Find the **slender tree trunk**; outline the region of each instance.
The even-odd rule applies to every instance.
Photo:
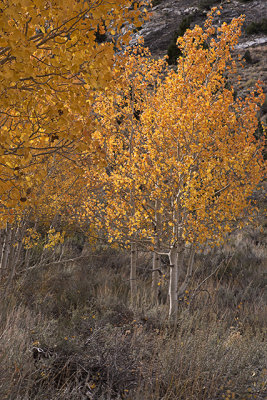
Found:
[[[131,260],[130,279],[131,297],[132,304],[136,299],[137,289],[136,275],[137,265],[137,248],[136,243],[131,243]]]
[[[178,292],[178,298],[184,294],[190,282],[192,276],[194,260],[195,252],[195,248],[191,246],[189,259],[188,263],[187,272],[185,278],[183,282],[180,286]]]
[[[16,237],[17,232],[18,234],[19,228],[14,228],[11,230],[10,243],[10,247],[8,259],[8,269],[9,269],[8,273],[8,277],[7,290],[11,287],[12,284],[15,276],[17,264],[16,266],[16,259],[15,246],[14,248]]]
[[[5,249],[6,241],[6,229],[1,229],[1,244],[0,242],[1,249],[0,266],[0,281],[2,278],[4,273],[3,268],[3,261]]]
[[[160,257],[158,253],[157,253],[160,247],[159,235],[161,234],[161,228],[162,230],[161,221],[161,214],[159,213],[160,203],[159,199],[157,199],[156,198],[154,208],[155,206],[155,218],[154,222],[155,240],[156,240],[155,245],[155,250],[153,254],[152,281],[152,304],[158,304],[160,290],[159,283],[159,277],[161,272],[160,269],[161,265],[160,264]]]
[[[6,229],[7,233],[6,236],[5,247],[2,254],[2,265],[4,265],[5,272],[6,278],[4,295],[10,292],[15,276],[21,250],[22,246],[22,228],[19,226],[15,226],[11,227],[8,223]]]
[[[30,265],[31,251],[31,249],[27,248],[25,253],[25,257],[24,261],[25,269],[28,269]]]
[[[5,237],[2,249],[1,262],[1,272],[2,278],[6,273],[6,271],[8,263],[8,258],[10,250],[11,240],[11,228],[9,223],[7,223],[5,231]]]
[[[169,292],[169,318],[173,319],[177,319],[176,318],[178,307],[178,261],[179,263],[178,256],[178,251],[176,247],[173,247],[170,252],[169,254],[170,266],[170,271]]]
[[[159,283],[160,267],[160,256],[155,252],[153,253],[152,280],[152,303],[154,304],[158,304],[159,291],[160,289],[158,283]]]
[[[25,224],[23,224],[18,233],[17,243],[18,243],[17,247],[15,263],[17,264],[15,265],[19,265],[22,253],[23,247],[23,241],[25,230]]]
[[[63,257],[65,248],[65,244],[63,243],[64,244],[60,244],[60,249],[59,260],[57,261],[61,261]],[[83,250],[82,251],[83,253]],[[82,256],[82,253],[81,254]]]

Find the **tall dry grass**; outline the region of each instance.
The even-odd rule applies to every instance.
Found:
[[[222,248],[196,255],[194,276],[186,294],[179,301],[179,311],[176,323],[170,323],[167,318],[168,309],[167,296],[168,268],[164,270],[165,278],[161,280],[162,303],[154,306],[150,301],[151,265],[147,254],[139,258],[138,297],[134,306],[129,301],[128,255],[111,249],[99,251],[79,259],[74,263],[61,263],[31,270],[18,275],[8,296],[3,297],[4,287],[1,288],[2,303],[0,329],[0,398],[14,400],[90,399],[173,400],[266,399],[267,365],[266,331],[265,256],[265,244],[248,237]]]

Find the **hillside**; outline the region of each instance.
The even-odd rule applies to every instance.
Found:
[[[267,55],[267,3],[263,0],[248,1],[244,0],[231,0],[222,2],[211,0],[154,0],[152,10],[150,16],[150,20],[145,22],[140,30],[133,38],[132,43],[134,43],[139,36],[143,36],[145,44],[151,51],[153,56],[160,57],[167,55],[169,46],[170,46],[181,23],[186,19],[191,18],[190,27],[192,27],[196,24],[202,26],[206,18],[207,12],[211,7],[222,5],[221,14],[217,19],[217,23],[228,22],[233,18],[241,15],[245,15],[245,22],[243,28],[243,32],[236,50],[236,55],[239,54],[246,59],[244,69],[240,69],[239,73],[241,76],[241,85],[240,89],[245,92],[248,88],[252,87],[258,79],[263,82],[264,93],[267,93],[267,69],[266,65]],[[266,121],[267,107],[267,101],[263,108],[261,117]]]

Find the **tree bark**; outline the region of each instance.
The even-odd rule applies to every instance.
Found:
[[[159,279],[160,261],[160,257],[155,251],[153,254],[152,279],[152,303],[153,305],[158,304],[158,297],[160,288],[159,285]]]
[[[170,271],[169,292],[169,318],[171,319],[175,319],[177,314],[178,306],[178,274],[178,252],[176,247],[172,247],[169,254],[170,266]]]
[[[184,294],[190,282],[192,275],[194,261],[195,249],[193,246],[190,250],[190,254],[188,264],[186,276],[184,280],[184,281],[179,288],[178,293],[178,298]]]
[[[15,259],[16,259],[15,246],[14,248],[16,238],[16,234],[19,230],[19,228],[13,227],[15,228],[11,229],[10,244],[9,248],[8,261],[7,265],[8,267],[8,281],[6,289],[7,291],[11,287],[15,276],[16,271],[16,267],[17,267]]]
[[[6,240],[6,229],[1,229],[1,250],[0,267],[0,280],[2,279],[4,271],[3,268],[3,261],[5,252]]]
[[[18,245],[17,246],[16,257],[15,261],[16,265],[20,265],[19,264],[21,260],[21,257],[23,249],[23,241],[25,230],[25,226],[24,223],[20,229],[19,228],[17,241]]]
[[[131,297],[132,304],[136,299],[137,289],[136,275],[137,265],[137,247],[135,242],[131,243],[131,260],[130,279]]]
[[[3,278],[5,275],[8,263],[8,258],[10,250],[10,248],[11,242],[10,244],[11,238],[11,228],[9,223],[7,223],[5,231],[5,237],[2,249],[1,262],[1,274]]]
[[[161,233],[162,228],[161,223],[161,216],[159,212],[160,204],[160,203],[159,199],[155,199],[155,218],[154,222],[155,242],[155,246],[153,255],[152,280],[152,304],[158,304],[160,291],[161,289],[159,285],[159,279],[161,263],[160,255],[158,253],[160,246],[159,236]]]

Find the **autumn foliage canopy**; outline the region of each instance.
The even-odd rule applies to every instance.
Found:
[[[215,28],[213,24],[214,14],[220,12],[215,8],[210,12],[204,27],[196,26],[176,41],[181,51],[176,70],[169,69],[166,59],[154,60],[148,50],[139,45],[124,49],[129,40],[129,30],[121,35],[121,28],[127,21],[139,25],[142,12],[128,0],[94,1],[56,1],[24,0],[12,2],[3,0],[0,6],[0,207],[2,229],[6,222],[20,223],[24,215],[30,215],[33,220],[52,220],[58,215],[67,223],[88,223],[88,235],[126,247],[131,245],[133,255],[137,247],[157,253],[167,252],[174,272],[179,266],[180,255],[187,246],[195,247],[204,243],[219,244],[233,227],[242,226],[245,217],[254,212],[249,197],[264,175],[265,166],[262,154],[263,142],[255,139],[254,133],[258,125],[258,111],[265,98],[259,85],[245,97],[236,98],[232,84],[237,68],[232,52],[240,36],[243,16]],[[52,228],[49,234],[51,244],[63,240]],[[177,301],[177,276],[174,274],[173,301]],[[97,41],[97,36],[105,33],[110,37],[106,42]]]
[[[47,173],[46,168],[42,168],[43,163],[50,159],[54,154],[69,155],[69,149],[77,148],[81,151],[87,147],[88,139],[84,133],[84,127],[88,127],[92,121],[89,119],[87,101],[92,93],[106,86],[110,82],[115,43],[118,49],[123,43],[127,43],[129,32],[115,36],[120,33],[122,24],[128,21],[138,25],[140,12],[136,9],[130,9],[131,2],[127,0],[95,1],[84,1],[72,0],[60,1],[22,0],[18,1],[2,0],[0,6],[0,186],[2,220],[11,219],[10,210],[27,206],[35,187],[41,184]],[[110,40],[104,43],[98,43],[97,34],[110,34]]]
[[[224,237],[238,223],[242,224],[243,217],[250,207],[249,197],[263,176],[264,162],[261,154],[262,146],[253,136],[258,124],[257,112],[264,98],[260,85],[245,98],[235,98],[234,89],[227,86],[227,77],[236,73],[236,65],[230,54],[241,34],[242,17],[235,19],[228,25],[224,24],[216,30],[212,24],[213,17],[211,12],[204,29],[197,26],[177,41],[183,55],[178,60],[177,71],[168,70],[165,60],[153,61],[148,52],[139,48],[129,53],[117,80],[117,70],[113,71],[116,84],[97,97],[94,106],[98,124],[93,136],[105,153],[106,169],[93,172],[99,174],[94,198],[85,203],[85,207],[91,218],[95,218],[100,231],[104,228],[111,241],[126,243],[137,242],[143,247],[168,249],[174,245],[190,243],[219,243]]]

